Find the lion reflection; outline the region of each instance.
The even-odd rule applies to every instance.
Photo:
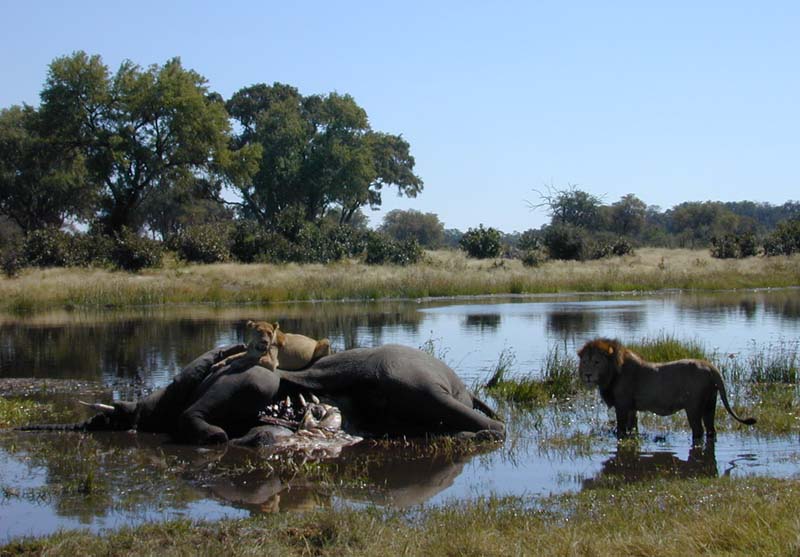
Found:
[[[704,446],[692,447],[686,460],[679,458],[674,452],[666,451],[641,452],[636,444],[622,444],[617,447],[616,453],[604,462],[601,470],[595,477],[584,479],[582,483],[582,489],[592,489],[614,487],[624,484],[662,478],[678,478],[682,479],[708,477],[718,477],[718,472],[714,442],[709,442]]]

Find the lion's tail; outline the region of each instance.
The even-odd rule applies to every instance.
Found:
[[[723,380],[720,373],[716,371],[714,380],[724,406],[727,411],[734,419],[743,424],[748,425],[754,425],[758,421],[754,418],[741,418],[736,415],[729,404]]]

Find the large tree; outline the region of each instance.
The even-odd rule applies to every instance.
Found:
[[[44,227],[61,227],[66,219],[86,217],[91,209],[94,192],[87,181],[83,158],[76,149],[63,148],[41,136],[41,118],[35,109],[29,106],[13,106],[0,111],[0,213],[14,221],[24,233]]]
[[[401,136],[372,131],[366,113],[351,96],[336,94],[303,96],[292,86],[276,83],[272,85],[260,84],[239,90],[226,104],[230,113],[242,129],[236,140],[237,147],[260,146],[264,153],[259,170],[251,182],[240,186],[241,206],[247,216],[269,225],[277,215],[291,207],[301,207],[306,221],[319,221],[329,210],[337,210],[341,223],[348,222],[363,206],[380,207],[382,189],[387,186],[397,186],[399,194],[414,197],[423,189],[422,180],[412,172],[415,162],[409,151],[409,145]]]
[[[151,194],[200,180],[207,184],[210,195],[217,194],[223,183],[247,180],[257,164],[258,148],[250,145],[235,153],[230,150],[230,126],[225,108],[219,96],[209,92],[204,78],[195,72],[183,68],[178,58],[171,59],[162,66],[154,65],[144,69],[128,60],[112,75],[99,56],[78,52],[55,60],[50,65],[47,80],[41,95],[41,115],[50,125],[49,136],[66,147],[79,149],[85,159],[90,178],[101,190],[100,219],[106,232],[115,232],[124,227],[139,227],[140,207]]]

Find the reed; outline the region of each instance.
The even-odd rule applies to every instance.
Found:
[[[556,346],[549,350],[538,374],[513,375],[510,370],[513,368],[516,358],[512,351],[507,348],[502,351],[500,355],[490,378],[485,385],[486,392],[496,399],[516,404],[529,406],[538,405],[551,400],[565,400],[576,394],[579,388],[577,376],[577,361]]]
[[[535,268],[526,268],[518,260],[471,260],[456,252],[429,252],[422,263],[406,267],[366,265],[353,260],[328,264],[284,265],[251,264],[171,265],[134,274],[100,269],[28,269],[15,278],[0,277],[0,311],[19,314],[63,307],[131,306],[176,303],[266,303],[283,301],[398,298],[407,299],[463,295],[521,294],[584,292],[650,291],[670,288],[719,289],[753,287],[780,287],[796,285],[800,270],[800,256],[735,260],[712,259],[706,251],[642,249],[636,255],[586,262],[551,261]]]
[[[702,343],[695,339],[682,340],[671,334],[663,332],[653,337],[646,337],[625,345],[649,362],[667,362],[682,359],[710,359],[710,355],[706,351]]]

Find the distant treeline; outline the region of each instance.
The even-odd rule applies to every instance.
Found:
[[[178,58],[144,68],[127,60],[113,73],[99,57],[78,52],[51,61],[38,106],[16,105],[0,110],[0,258],[7,274],[26,266],[108,265],[133,270],[159,264],[165,249],[188,261],[324,262],[355,256],[369,263],[411,264],[422,256],[422,248],[459,247],[476,257],[518,256],[531,265],[548,258],[582,259],[626,254],[638,245],[712,247],[720,257],[792,252],[799,204],[690,202],[662,211],[631,194],[610,205],[575,187],[539,193],[552,222],[539,229],[510,234],[481,226],[465,231],[445,230],[437,215],[412,211],[390,211],[377,231],[367,229],[363,207],[380,208],[384,188],[396,188],[397,194],[414,197],[424,189],[407,141],[401,136],[372,130],[365,112],[350,95],[336,93],[303,95],[294,87],[282,83],[247,85],[227,99],[209,90],[202,75],[183,67]]]

